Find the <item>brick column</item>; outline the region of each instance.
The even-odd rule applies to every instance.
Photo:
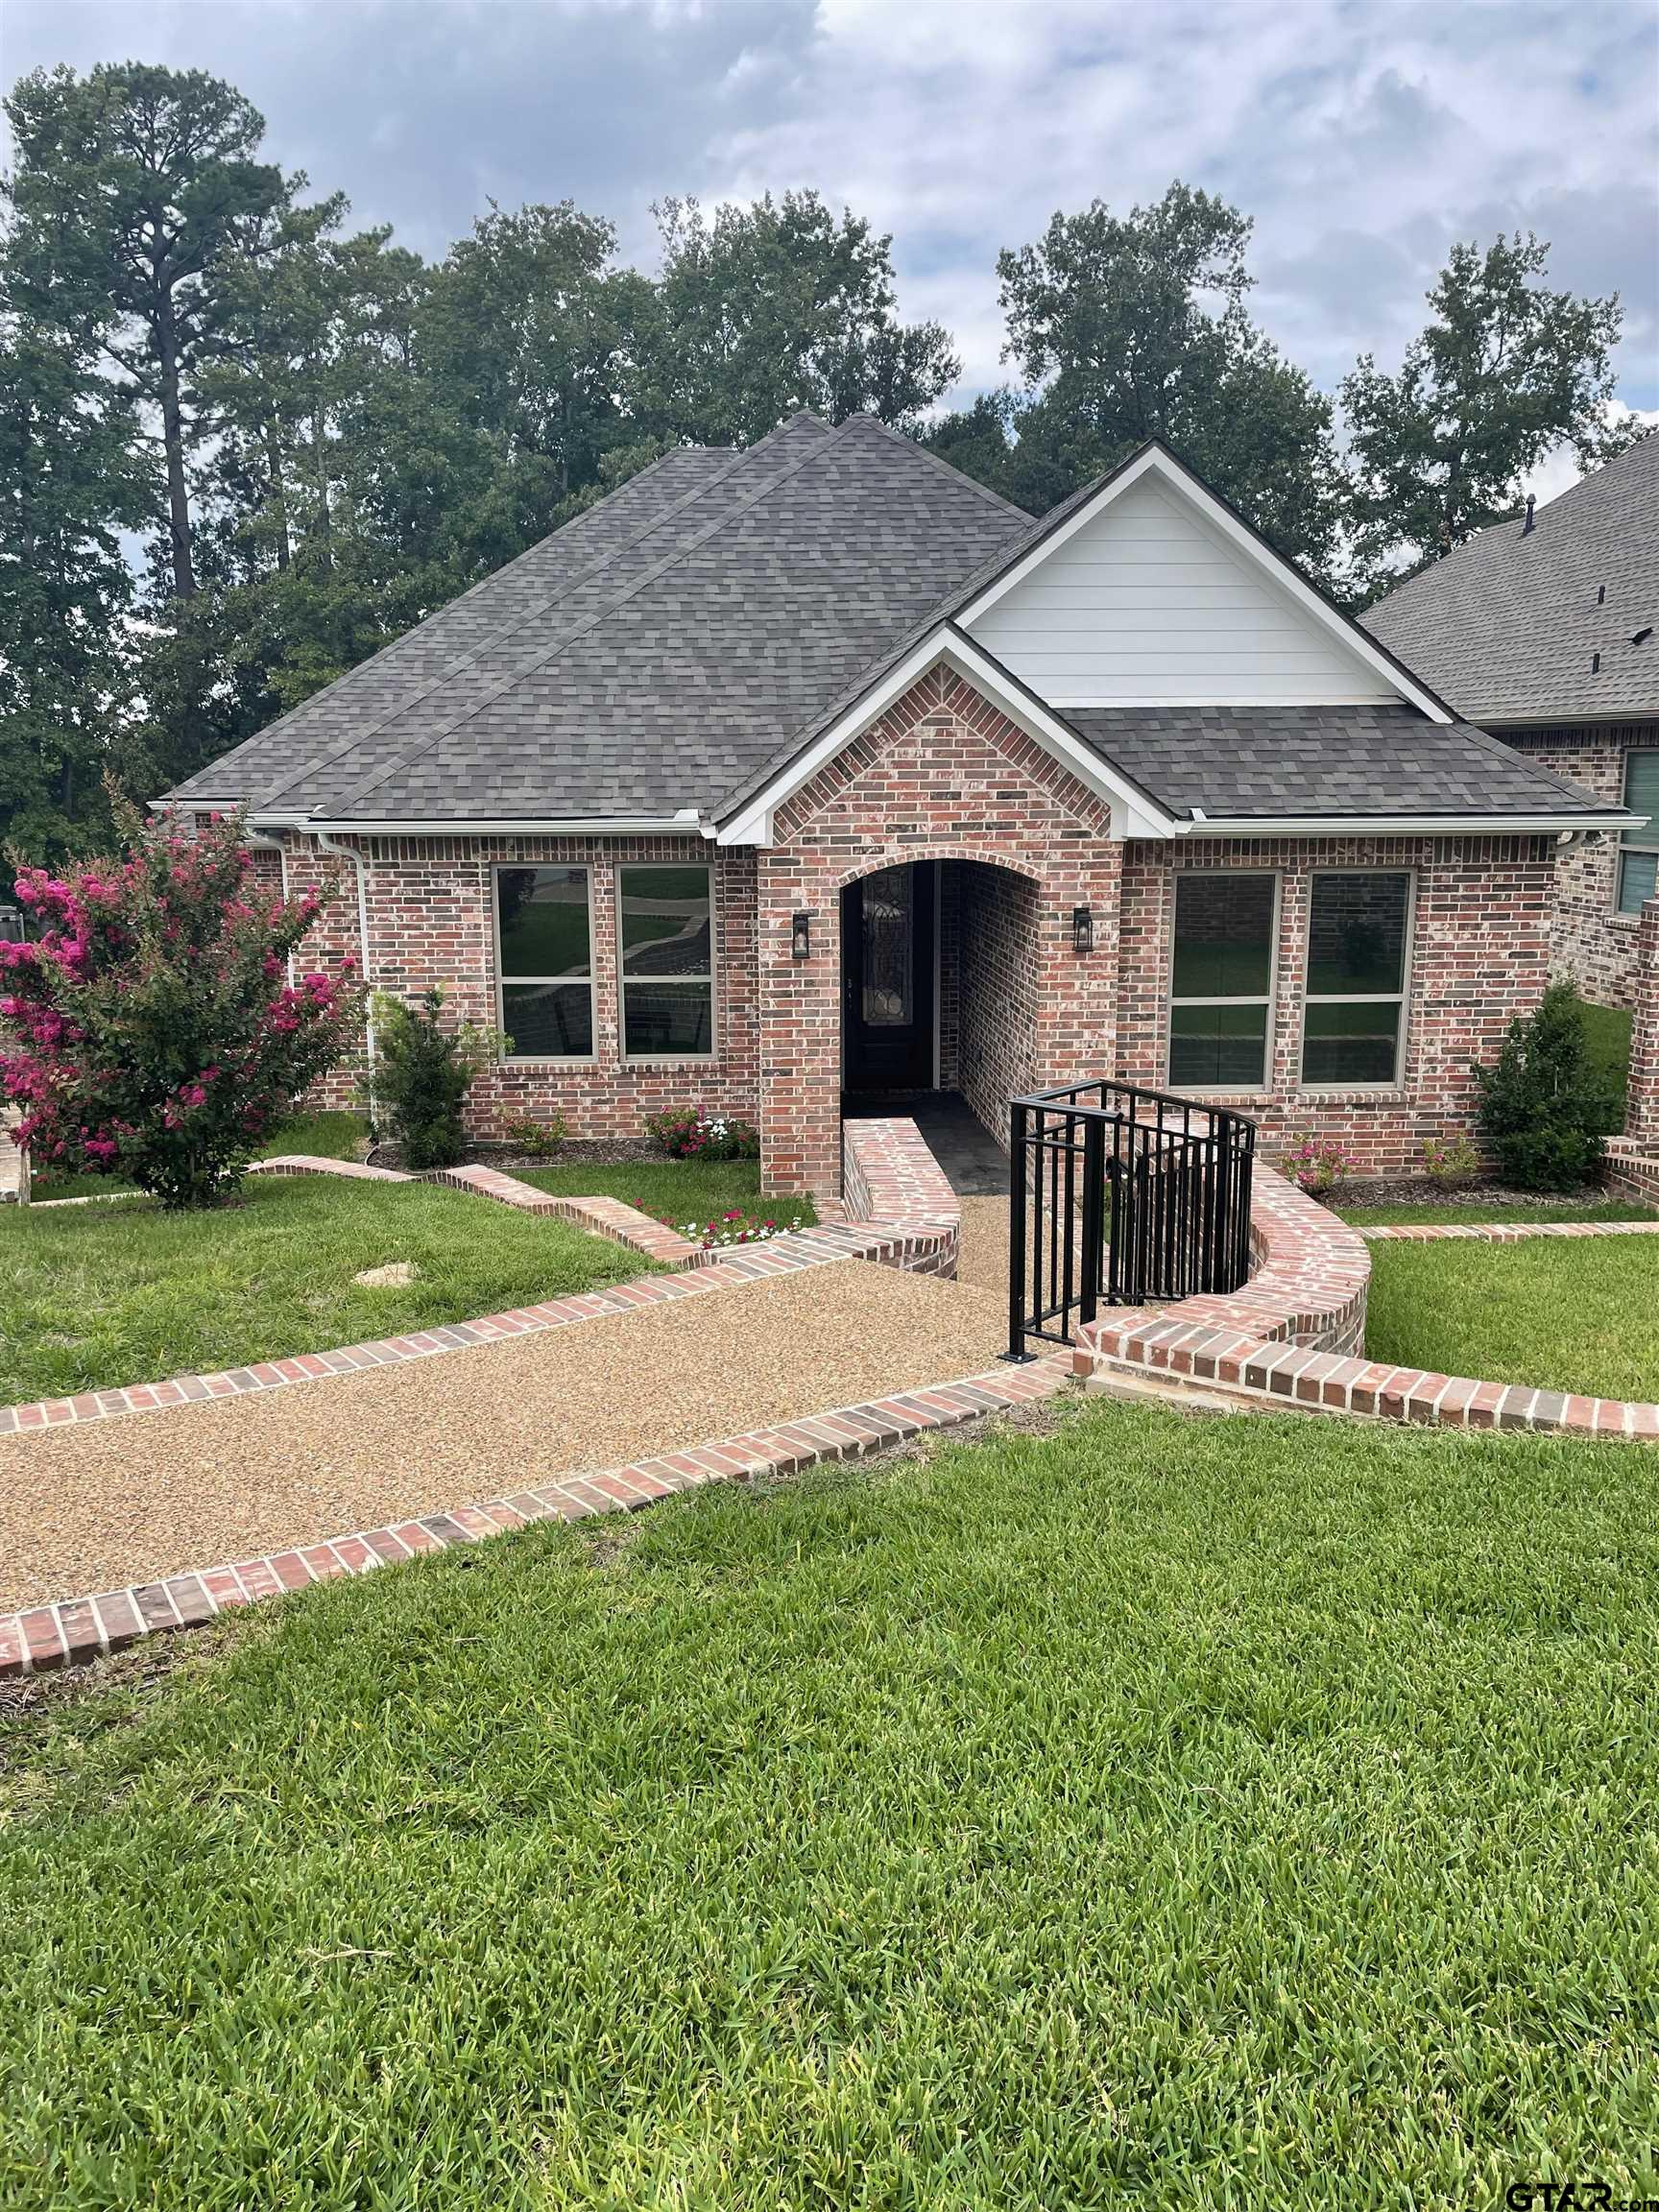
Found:
[[[1659,1147],[1659,899],[1657,895],[1643,907],[1634,968],[1634,1015],[1625,1131],[1626,1136],[1648,1146]]]

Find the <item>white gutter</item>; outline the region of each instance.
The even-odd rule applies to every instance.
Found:
[[[312,826],[312,833],[320,850],[349,861],[355,871],[358,916],[363,978],[368,996],[366,1001],[366,1078],[371,1124],[378,1135],[378,1118],[374,1078],[376,1059],[376,1038],[373,1014],[373,998],[370,960],[366,865],[360,851],[333,842],[321,827]]]
[[[702,827],[694,808],[670,816],[497,820],[379,820],[368,818],[321,822],[305,817],[256,816],[254,821],[299,830],[322,841],[341,834],[449,838],[470,835],[511,835],[519,834],[605,836],[668,835],[692,836],[712,834]]]
[[[1537,835],[1594,830],[1618,830],[1638,826],[1639,818],[1623,810],[1594,814],[1484,817],[1472,815],[1372,817],[1205,817],[1180,825],[1183,833],[1250,839],[1270,836],[1318,837],[1380,835],[1419,835],[1431,836],[1516,834]]]

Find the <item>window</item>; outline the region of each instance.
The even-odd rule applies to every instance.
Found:
[[[1659,750],[1632,751],[1626,757],[1624,802],[1632,811],[1647,813],[1649,820],[1641,830],[1626,830],[1622,840],[1618,884],[1618,908],[1621,913],[1638,916],[1644,903],[1659,891]]]
[[[623,866],[619,871],[619,933],[624,1055],[629,1058],[709,1056],[713,1050],[713,1000],[711,869],[706,864]]]
[[[584,867],[502,868],[496,872],[496,903],[499,951],[500,1025],[510,1038],[509,1055],[517,1059],[589,1058],[593,1054],[594,1016],[589,875]]]
[[[1183,874],[1177,876],[1169,1064],[1169,1083],[1208,1090],[1260,1089],[1265,1086],[1278,879],[1270,874]]]
[[[1407,873],[1317,873],[1311,879],[1307,998],[1304,1022],[1302,1082],[1316,1087],[1393,1084],[1399,1077],[1412,878]]]

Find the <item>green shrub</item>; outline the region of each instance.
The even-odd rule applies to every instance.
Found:
[[[562,1154],[568,1133],[566,1121],[562,1115],[556,1114],[544,1122],[525,1118],[508,1118],[501,1127],[504,1141],[515,1149],[536,1160],[550,1161]]]
[[[1572,1190],[1596,1175],[1602,1158],[1606,1086],[1590,1060],[1580,998],[1570,981],[1551,983],[1534,1014],[1513,1021],[1494,1065],[1473,1069],[1479,1094],[1479,1129],[1497,1160],[1503,1180],[1519,1190]]]
[[[475,1073],[498,1056],[506,1041],[497,1031],[470,1023],[446,1028],[442,1022],[443,990],[433,985],[414,1006],[400,999],[377,995],[374,1004],[378,1031],[377,1105],[410,1169],[417,1171],[455,1166],[465,1157],[466,1142],[462,1109]]]
[[[1429,1139],[1422,1143],[1421,1152],[1425,1173],[1429,1180],[1442,1190],[1454,1191],[1465,1189],[1477,1180],[1480,1167],[1480,1159],[1476,1147],[1464,1137],[1444,1140]]]

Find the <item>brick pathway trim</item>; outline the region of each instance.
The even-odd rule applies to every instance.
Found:
[[[916,1436],[1051,1397],[1070,1385],[1070,1361],[1061,1354],[1023,1368],[1003,1368],[828,1411],[602,1471],[573,1474],[537,1488],[266,1555],[179,1574],[155,1582],[36,1607],[0,1619],[0,1679],[86,1662],[155,1633],[202,1625],[219,1614],[327,1580],[361,1575],[382,1565],[493,1537],[540,1520],[573,1522],[595,1514],[636,1509],[711,1481],[742,1481],[878,1452]]]
[[[1355,1233],[1368,1244],[1393,1242],[1470,1241],[1504,1244],[1538,1238],[1582,1238],[1659,1236],[1659,1220],[1629,1221],[1546,1221],[1508,1223],[1431,1224],[1395,1224],[1357,1227]]]

